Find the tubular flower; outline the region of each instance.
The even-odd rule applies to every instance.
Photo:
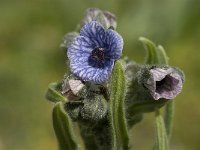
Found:
[[[110,29],[106,29],[99,23],[95,21],[92,21],[83,26],[80,32],[80,35],[75,38],[72,43],[68,49],[67,54],[70,62],[70,66],[71,72],[82,80],[85,81],[91,81],[95,83],[100,83],[104,82],[108,79],[111,74],[114,63],[115,60],[120,58],[122,52],[123,46],[123,40],[121,36],[115,31]]]
[[[154,68],[150,70],[151,77],[150,75],[150,77],[145,84],[145,86],[149,89],[150,93],[155,100],[157,100],[161,98],[169,99],[173,99],[174,98],[181,92],[183,83],[182,77],[179,72],[178,73],[175,69],[171,68],[166,69],[162,68]]]

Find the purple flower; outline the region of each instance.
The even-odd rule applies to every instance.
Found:
[[[108,79],[111,74],[114,63],[115,60],[120,58],[122,52],[123,46],[123,40],[121,36],[115,31],[110,29],[106,29],[99,23],[95,21],[92,21],[83,26],[80,32],[80,35],[76,37],[68,49],[67,53],[70,63],[70,68],[72,73],[84,81],[91,81],[95,83],[100,83],[104,82]]]
[[[178,73],[175,69],[171,68],[166,69],[162,68],[154,68],[150,70],[150,77],[145,84],[145,85],[149,90],[152,97],[156,100],[161,99],[159,98],[172,99],[174,98],[181,92],[183,83],[182,77],[179,72]]]

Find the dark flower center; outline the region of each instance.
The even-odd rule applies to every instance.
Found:
[[[156,92],[160,94],[164,92],[166,92],[174,90],[177,85],[179,82],[180,81],[176,79],[169,75],[168,74],[165,78],[160,81],[156,81]]]
[[[92,51],[91,56],[91,57],[94,61],[99,62],[104,62],[105,58],[104,52],[105,54],[104,50],[106,49],[102,48],[96,48]]]

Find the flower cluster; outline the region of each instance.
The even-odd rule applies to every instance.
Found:
[[[123,48],[123,40],[120,34],[115,31],[117,25],[116,21],[116,17],[111,13],[107,11],[103,11],[97,8],[90,8],[86,11],[84,19],[81,22],[80,27],[81,27],[79,32],[73,32],[69,33],[64,37],[64,41],[61,46],[67,50],[67,56],[69,61],[69,65],[71,73],[75,76],[76,82],[79,81],[83,83],[87,82],[97,84],[103,84],[110,80],[109,79],[111,75],[115,61],[121,57]],[[165,69],[158,66],[151,69],[147,67],[148,72],[149,76],[144,78],[142,82],[142,86],[143,86],[155,101],[162,98],[167,99],[172,99],[178,95],[181,92],[183,84],[183,76],[175,69],[170,67]],[[141,67],[135,67],[139,65],[137,64],[133,65],[126,62],[126,59],[123,59],[127,65],[126,70],[126,80],[128,81],[127,86],[131,85],[132,81],[137,76],[143,78],[143,73],[141,72],[136,74],[136,70]],[[147,68],[145,64],[143,68]]]

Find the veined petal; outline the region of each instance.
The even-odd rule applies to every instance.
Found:
[[[96,21],[91,21],[91,22],[83,26],[83,27],[80,32],[80,35],[85,37],[89,38],[91,42],[97,44],[94,46],[99,47],[104,47],[105,31],[105,30],[101,24]]]
[[[100,83],[104,82],[108,79],[112,72],[113,64],[114,66],[114,61],[111,61],[107,62],[107,63],[105,68],[95,68],[91,66],[86,62],[82,64],[71,64],[70,68],[73,73],[84,81],[91,81],[95,83]]]
[[[108,45],[107,52],[107,56],[113,59],[119,59],[122,53],[123,47],[123,40],[121,36],[115,31],[110,29],[109,28],[106,32],[106,44]]]
[[[84,57],[89,55],[93,48],[93,45],[87,37],[79,36],[75,38],[73,42],[70,46],[67,51],[68,58],[71,60],[72,60],[76,57]]]
[[[159,68],[155,68],[150,70],[151,76],[147,83],[145,85],[150,91],[150,93],[155,100],[157,100],[161,98],[170,99],[172,99],[181,92],[183,83],[181,75],[172,68],[166,69]]]

